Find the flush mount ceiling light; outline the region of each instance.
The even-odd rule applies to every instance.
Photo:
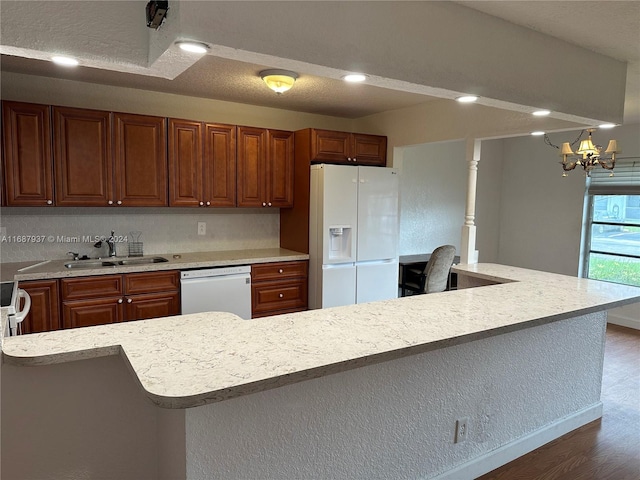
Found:
[[[80,63],[75,58],[64,56],[55,56],[51,58],[51,60],[58,65],[70,67],[72,66],[76,66]]]
[[[474,95],[466,95],[458,97],[455,99],[460,103],[472,103],[477,101],[479,97]]]
[[[591,171],[598,165],[607,170],[611,170],[610,177],[614,176],[613,170],[615,166],[616,154],[622,153],[618,147],[617,140],[610,140],[604,154],[602,154],[603,147],[592,142],[592,133],[597,129],[588,129],[588,139],[580,140],[586,130],[582,130],[577,138],[572,143],[566,142],[560,147],[552,143],[545,133],[544,140],[546,144],[560,150],[560,156],[562,157],[563,177],[567,177],[567,172],[574,169],[577,165],[581,165],[587,176],[591,176]],[[579,148],[574,152],[571,148],[580,141]]]
[[[342,79],[345,81],[352,83],[356,83],[365,81],[368,77],[364,74],[355,73],[351,74],[343,75]]]
[[[533,112],[532,111],[532,115],[537,116],[547,116],[552,112],[549,110],[538,110]]]
[[[278,94],[281,94],[289,90],[294,85],[295,81],[298,77],[298,74],[294,72],[285,70],[272,69],[259,72],[259,76],[263,79],[267,86]]]
[[[192,53],[204,54],[208,51],[209,47],[207,44],[199,42],[189,41],[179,41],[175,43],[184,51]]]

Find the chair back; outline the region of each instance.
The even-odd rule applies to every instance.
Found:
[[[450,271],[455,255],[455,247],[451,245],[444,245],[435,249],[432,254],[426,267],[424,289],[424,293],[429,293],[442,292],[446,290],[448,280]]]

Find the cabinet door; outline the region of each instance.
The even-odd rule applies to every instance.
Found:
[[[234,207],[236,203],[236,127],[232,125],[226,125],[206,124],[204,138],[204,175],[205,191],[204,200],[206,206],[223,207]]]
[[[160,117],[115,113],[114,119],[115,149],[114,153],[115,181],[115,200],[117,205],[130,206],[167,206],[167,187],[166,120]]]
[[[203,126],[201,122],[173,119],[169,119],[169,205],[190,207],[204,205],[203,179],[202,132]]]
[[[53,107],[56,205],[61,206],[106,206],[114,203],[110,112],[58,107]]]
[[[352,145],[351,154],[352,160],[359,165],[386,166],[386,156],[387,138],[383,136],[379,136],[362,134],[352,134]]]
[[[131,273],[124,276],[125,288],[126,295],[133,294],[153,293],[167,291],[179,291],[180,285],[180,277],[178,271],[162,271],[158,272],[151,272]]]
[[[125,301],[125,319],[128,321],[170,316],[176,315],[180,315],[180,297],[179,292],[172,292],[149,294],[128,296]]]
[[[321,130],[315,129],[311,131],[311,157],[310,161],[313,163],[343,163],[348,164],[350,161],[350,133],[333,131]]]
[[[6,204],[10,206],[44,206],[53,204],[53,161],[51,153],[50,106],[6,101],[2,104],[2,118],[4,134],[4,169]]]
[[[41,281],[30,281],[20,282],[19,286],[29,294],[31,298],[31,307],[29,313],[22,322],[22,330],[23,334],[36,333],[61,329],[59,305],[59,292],[57,280],[43,280]]]
[[[260,207],[267,206],[266,195],[266,129],[247,127],[238,127],[237,169],[237,207]]]
[[[121,322],[124,317],[124,303],[122,297],[106,298],[63,302],[63,328],[73,328],[100,325]]]
[[[278,207],[293,207],[294,163],[294,137],[293,132],[272,130],[268,130],[268,160],[267,164],[268,178],[268,200],[269,206]]]

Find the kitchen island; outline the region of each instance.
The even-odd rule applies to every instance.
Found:
[[[18,475],[30,467],[27,477],[48,471],[60,474],[81,464],[98,472],[119,461],[124,471],[106,471],[102,478],[359,478],[472,478],[602,415],[600,393],[606,309],[640,301],[640,289],[505,266],[484,264],[455,267],[459,276],[482,279],[495,285],[245,321],[226,313],[206,313],[55,332],[5,339],[2,380],[3,470]],[[46,438],[49,444],[63,441],[91,451],[87,455],[45,455],[42,466],[25,466],[22,439]],[[26,414],[35,408],[64,418],[58,432],[42,431],[40,424],[26,428],[12,413]],[[468,439],[456,442],[455,423],[463,417],[469,421]],[[146,446],[142,455],[127,454],[122,439]],[[68,401],[47,406],[42,397],[58,394]],[[130,373],[140,389],[124,384]],[[95,411],[86,405],[90,397],[100,407]],[[82,422],[74,417],[75,408],[83,412]],[[5,442],[14,435],[7,457]],[[44,378],[46,369],[55,381]],[[141,391],[151,402],[141,401]]]

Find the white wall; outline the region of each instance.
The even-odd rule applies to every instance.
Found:
[[[466,197],[466,179],[467,165],[465,157],[465,141],[451,141],[404,147],[402,154],[402,162],[396,162],[395,166],[399,168],[400,182],[400,220],[399,255],[405,255],[431,252],[440,245],[449,244],[454,245],[460,254],[460,228],[464,220]]]

